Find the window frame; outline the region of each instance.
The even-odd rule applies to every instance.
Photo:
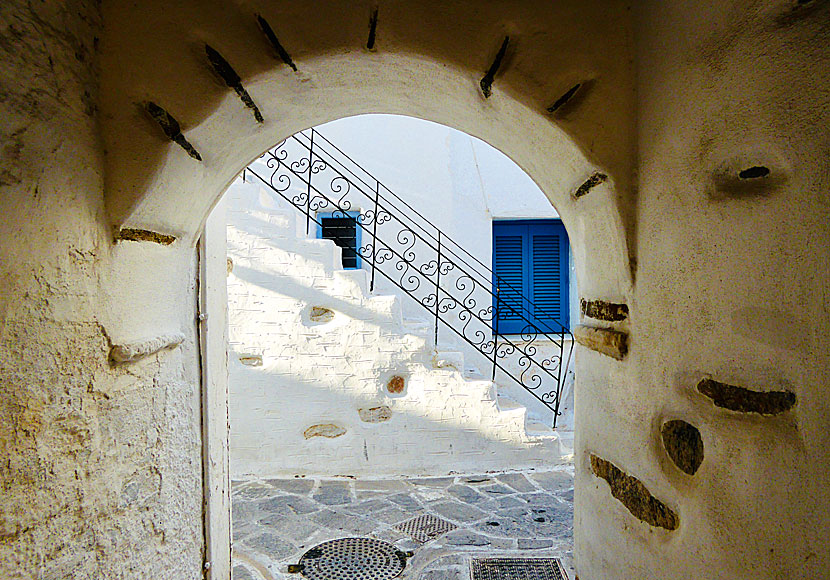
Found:
[[[362,258],[359,251],[362,243],[362,229],[359,223],[360,210],[350,211],[336,210],[332,212],[317,212],[315,215],[316,239],[328,239],[337,245],[333,239],[322,237],[322,220],[326,218],[338,218],[349,217],[354,219],[355,223],[355,246],[354,250],[356,259],[355,266],[351,266],[347,267],[343,265],[342,256],[341,252],[341,257],[340,266],[345,270],[357,270],[362,269]]]
[[[559,272],[560,318],[537,318],[530,313],[525,300],[522,300],[523,315],[547,334],[559,334],[563,329],[570,330],[570,308],[571,304],[570,287],[570,239],[561,218],[541,218],[523,219],[501,218],[492,220],[491,257],[491,268],[493,272],[492,288],[494,313],[498,316],[496,273],[496,244],[497,228],[510,225],[540,228],[546,226],[552,227],[552,234],[562,234],[560,240],[564,239],[564,243],[559,243]],[[523,284],[522,293],[528,300],[535,300],[535,288],[533,282],[532,241],[534,233],[528,229],[522,236],[521,268],[527,284]],[[528,324],[524,321],[503,321],[494,320],[494,334],[508,336],[522,334],[521,329]],[[498,327],[507,323],[507,330]]]

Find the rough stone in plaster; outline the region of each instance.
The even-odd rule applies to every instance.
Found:
[[[290,67],[295,73],[298,70],[290,55],[281,43],[270,25],[265,18],[258,14],[257,13],[256,18],[261,30],[282,61]]]
[[[600,300],[585,300],[584,298],[580,300],[580,307],[583,315],[594,319],[611,322],[617,322],[626,319],[628,315],[628,305],[621,303],[613,303]]]
[[[226,269],[228,276],[232,273],[234,265],[233,259],[229,257],[226,260]]]
[[[248,355],[239,355],[238,359],[241,364],[247,366],[263,366],[263,359],[262,355],[256,354],[250,354]]]
[[[784,162],[775,156],[768,154],[757,155],[739,155],[725,162],[712,173],[712,183],[708,191],[710,199],[717,200],[761,196],[766,196],[782,186],[788,179],[788,171]]]
[[[171,349],[177,346],[183,342],[185,337],[182,333],[171,333],[161,335],[151,339],[130,343],[114,345],[111,348],[109,357],[113,364],[122,364],[136,361],[166,349]]]
[[[586,181],[581,184],[573,194],[572,198],[577,199],[587,194],[595,187],[608,180],[608,175],[598,172],[594,172]]]
[[[703,461],[704,455],[704,444],[699,430],[691,424],[681,420],[672,420],[664,423],[661,429],[662,441],[669,456],[678,468],[690,475],[694,475]]]
[[[309,317],[311,321],[316,322],[324,323],[329,322],[334,319],[335,313],[330,309],[324,307],[318,306],[312,306]]]
[[[131,228],[122,228],[116,233],[115,240],[134,241],[146,241],[164,245],[170,245],[177,239],[173,236],[147,230]]]
[[[796,395],[789,391],[755,391],[740,387],[719,382],[709,378],[704,378],[697,384],[697,391],[711,399],[715,406],[742,413],[755,413],[765,415],[777,415],[790,410],[796,403]]]
[[[618,360],[622,360],[625,356],[627,352],[627,334],[616,330],[579,325],[573,329],[573,334],[576,341],[581,345],[601,353]]]
[[[375,6],[370,16],[369,25],[369,32],[366,47],[368,51],[374,51],[376,42],[377,34],[377,29],[379,13],[379,10],[377,6]]]
[[[320,424],[314,425],[305,430],[304,435],[305,439],[309,439],[315,437],[336,438],[346,434],[346,429],[336,425],[328,423],[329,424]]]
[[[550,113],[554,113],[558,118],[566,115],[572,110],[579,105],[589,92],[594,83],[594,78],[577,83],[560,96],[547,110]]]
[[[403,392],[405,388],[405,379],[399,375],[394,375],[387,383],[387,391],[392,394],[399,394]]]
[[[489,98],[492,93],[492,85],[495,79],[495,76],[501,66],[507,50],[510,41],[509,36],[506,36],[503,41],[490,67],[480,82],[480,87],[485,98]]]
[[[627,474],[608,461],[592,454],[590,457],[591,467],[594,474],[603,479],[609,484],[612,496],[618,500],[636,517],[652,526],[664,528],[668,530],[675,530],[679,525],[679,519],[673,510],[652,495],[640,480]]]
[[[202,160],[201,155],[184,136],[181,131],[181,127],[178,121],[169,113],[163,108],[155,103],[148,101],[143,104],[144,109],[150,116],[160,127],[166,136],[185,150],[190,157],[198,161]]]
[[[233,89],[237,94],[245,105],[252,111],[256,121],[259,123],[265,122],[260,111],[247,91],[242,84],[240,76],[220,53],[209,45],[205,45],[205,51],[212,68],[228,87]]]
[[[366,408],[362,408],[358,410],[359,415],[361,420],[368,423],[378,423],[388,421],[392,416],[392,411],[390,407],[386,406],[377,406],[379,407]]]

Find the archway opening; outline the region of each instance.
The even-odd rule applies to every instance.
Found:
[[[447,542],[462,556],[471,557],[470,545],[513,548],[521,555],[559,555],[569,566],[572,519],[572,338],[567,326],[577,310],[573,261],[559,216],[536,184],[506,156],[479,140],[453,129],[408,117],[373,115],[349,118],[295,134],[252,163],[230,188],[207,227],[227,225],[227,264],[230,330],[231,477],[235,480],[234,504],[237,571],[241,576],[300,557],[290,548],[349,532],[396,538],[400,547],[418,547],[422,557],[412,562],[423,569],[443,570],[430,553]],[[441,541],[420,543],[402,531],[409,519],[436,517],[452,528]]]

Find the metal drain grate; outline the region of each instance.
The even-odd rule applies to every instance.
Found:
[[[473,559],[472,564],[472,580],[509,580],[521,578],[523,580],[568,580],[561,568],[558,560],[554,558],[535,558],[531,559],[515,558],[489,558],[485,559]]]
[[[391,544],[373,538],[343,538],[325,542],[309,550],[302,556],[298,565],[294,569],[310,580],[388,580],[398,577],[405,567],[407,555],[400,551]]]
[[[395,528],[409,535],[416,541],[420,543],[425,543],[457,528],[454,524],[440,518],[431,514],[425,514],[404,522],[395,526]]]

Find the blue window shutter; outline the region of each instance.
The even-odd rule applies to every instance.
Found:
[[[498,329],[500,333],[516,332],[522,325],[522,316],[525,315],[522,296],[526,294],[526,270],[524,262],[524,249],[526,238],[521,232],[504,232],[502,227],[502,233],[494,234],[494,272],[498,278],[494,284],[494,293],[496,297],[495,307],[498,318]]]
[[[533,318],[543,331],[559,332],[560,325],[569,326],[568,241],[566,231],[558,219],[549,223],[529,224],[529,231],[531,251],[531,294],[529,298],[533,305]]]
[[[515,222],[501,221],[493,222],[493,264],[494,276],[493,291],[498,293],[498,299],[494,298],[499,334],[518,334],[526,330],[529,323],[537,325],[542,332],[555,333],[561,330],[561,325],[569,326],[568,269],[568,243],[567,234],[560,220],[524,220]]]

